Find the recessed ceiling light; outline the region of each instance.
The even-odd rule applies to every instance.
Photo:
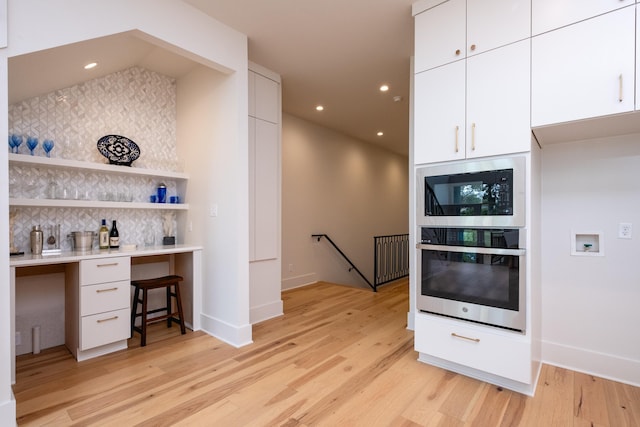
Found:
[[[96,62],[92,62],[87,64],[84,66],[84,69],[88,70],[93,68],[97,66],[98,64]]]
[[[316,110],[319,111],[323,111],[324,109],[325,108],[321,105],[317,105],[319,106],[316,106]]]
[[[385,92],[389,90],[389,86],[385,84],[379,87],[381,88],[379,89],[381,92]]]
[[[377,134],[377,136],[382,136],[385,134],[381,131],[378,131]]]

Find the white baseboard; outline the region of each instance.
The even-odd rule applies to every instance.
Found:
[[[407,316],[407,329],[410,330],[414,331],[415,329],[415,315],[413,311],[408,311]]]
[[[544,363],[576,371],[635,386],[640,388],[640,360],[629,359],[609,354],[602,353],[542,340],[542,358]]]
[[[317,282],[316,273],[309,273],[302,275],[298,276],[289,278],[282,280],[281,285],[281,289],[284,290],[292,289],[309,285]]]
[[[5,426],[17,426],[16,417],[16,403],[15,398],[12,391],[11,394],[11,399],[0,403],[0,425]]]
[[[214,318],[204,314],[201,314],[201,330],[214,337],[237,348],[247,345],[252,343],[252,328],[251,324],[240,326],[231,325],[219,319]]]
[[[495,375],[436,357],[428,355],[423,353],[419,353],[418,361],[448,370],[485,382],[530,396],[535,395],[536,383],[526,384],[503,377]],[[534,377],[537,378],[537,373]]]
[[[269,319],[283,315],[283,304],[282,300],[278,300],[270,303],[250,308],[250,321],[252,325]]]

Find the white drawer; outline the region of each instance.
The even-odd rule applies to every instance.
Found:
[[[130,281],[126,281],[112,282],[80,287],[80,315],[84,316],[111,311],[125,308],[129,309],[130,291]]]
[[[81,317],[79,350],[85,350],[122,340],[127,340],[130,336],[130,312],[127,308],[119,310],[88,316]]]
[[[415,317],[415,349],[419,352],[524,383],[531,384],[532,365],[530,340],[525,336],[514,332],[504,331],[453,319],[419,313]]]
[[[130,280],[130,257],[112,257],[110,258],[105,258],[85,260],[80,261],[80,285],[82,286],[100,283],[104,283],[125,280]]]

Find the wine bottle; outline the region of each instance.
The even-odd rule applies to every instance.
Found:
[[[109,249],[110,245],[109,234],[109,230],[107,226],[106,225],[106,219],[102,219],[101,224],[101,226],[99,230],[99,249]]]
[[[116,225],[116,220],[113,220],[112,225],[112,227],[109,236],[109,247],[112,249],[118,249],[119,247],[119,234]]]

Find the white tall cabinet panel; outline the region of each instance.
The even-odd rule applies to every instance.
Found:
[[[254,207],[254,248],[253,252],[254,260],[274,259],[279,258],[279,235],[280,231],[279,222],[279,188],[280,153],[279,144],[279,130],[277,124],[253,118],[255,122],[255,164]]]
[[[280,76],[255,64],[250,64],[249,77],[249,173],[250,199],[249,203],[250,295],[250,322],[253,324],[282,314],[281,283],[281,114]]]
[[[466,134],[466,154],[467,158],[529,151],[531,142],[530,123],[530,40],[526,40],[467,59],[467,111]]]
[[[532,2],[532,32],[533,36],[546,32],[609,12],[613,10],[634,4],[635,0],[536,0]]]
[[[414,162],[418,164],[465,158],[465,61],[459,61],[454,63],[433,69],[416,75],[414,81]]]
[[[635,7],[628,7],[532,38],[532,114],[531,123],[532,127],[633,111],[634,107],[635,81]]]
[[[256,73],[250,71],[250,105],[249,110],[255,114],[249,117],[250,201],[250,261],[279,258],[279,215],[280,173],[279,110],[279,83]]]

